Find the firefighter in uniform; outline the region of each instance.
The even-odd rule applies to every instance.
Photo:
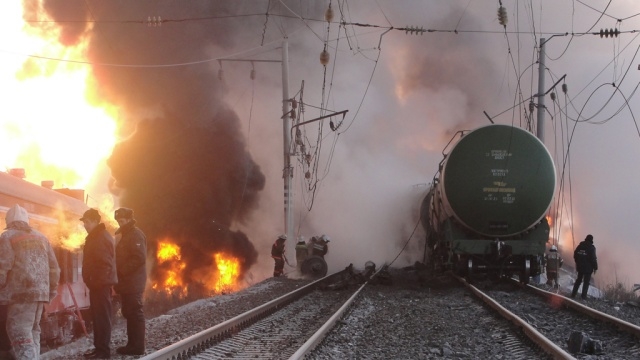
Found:
[[[299,236],[298,241],[298,242],[295,247],[296,252],[296,256],[297,270],[301,272],[301,267],[303,262],[307,259],[308,255],[308,248],[307,244],[304,239],[304,236]]]
[[[274,270],[273,277],[280,277],[283,273],[285,261],[285,242],[287,238],[286,234],[281,234],[276,240],[272,246],[271,255],[275,262],[274,266]]]
[[[324,255],[326,255],[328,251],[328,243],[330,242],[330,238],[326,235],[323,234],[323,235],[318,238],[317,239],[316,237],[314,242],[312,238],[312,255],[317,256],[324,258]]]
[[[44,308],[44,304],[49,302],[55,296],[60,274],[60,270],[53,250],[47,238],[42,234],[29,226],[29,219],[27,211],[18,205],[14,205],[6,214],[6,221],[7,227],[0,237],[0,303],[8,304],[6,330],[16,359],[21,360],[39,359],[40,353],[40,321]]]
[[[558,274],[559,270],[563,265],[563,260],[561,256],[557,251],[556,245],[552,245],[548,254],[545,255],[546,268],[547,278],[547,285],[553,286],[557,288],[559,286],[558,281]]]

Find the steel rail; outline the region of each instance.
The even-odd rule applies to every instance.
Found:
[[[386,266],[382,266],[379,270],[374,273],[348,300],[332,315],[330,319],[303,344],[288,360],[294,360],[303,359],[305,355],[312,351],[326,336],[331,331],[335,325],[355,300],[359,294],[372,279],[382,270],[386,268]]]
[[[537,344],[544,351],[550,355],[555,359],[571,359],[575,360],[576,358],[558,346],[539,332],[525,321],[502,306],[497,302],[477,288],[469,283],[464,279],[458,276],[454,275],[454,277],[464,284],[468,289],[501,315],[522,329],[526,336]]]
[[[566,306],[578,311],[591,317],[601,321],[610,323],[616,326],[621,330],[632,334],[639,338],[640,338],[640,327],[620,319],[584,305],[574,300],[561,295],[543,290],[529,284],[527,284],[526,288],[538,295],[547,298],[556,298],[562,300]]]
[[[235,317],[184,339],[178,342],[140,358],[140,360],[154,360],[158,359],[167,360],[176,360],[187,359],[203,351],[208,347],[216,343],[229,337],[283,307],[309,293],[320,285],[334,278],[343,274],[345,270],[326,276],[300,288],[248,311]]]

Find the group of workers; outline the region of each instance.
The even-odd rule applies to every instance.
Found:
[[[596,273],[598,266],[595,246],[593,244],[593,237],[590,233],[576,248],[573,254],[577,272],[578,273],[572,290],[571,297],[574,298],[582,285],[581,299],[587,299],[588,291],[590,285],[591,275]],[[559,286],[558,281],[558,273],[564,262],[555,245],[552,245],[548,254],[545,254],[544,261],[546,266],[547,284],[556,288]]]
[[[572,292],[571,297],[575,297],[582,283],[582,298],[586,300],[592,273],[596,272],[598,268],[595,246],[593,244],[593,236],[589,234],[576,248],[574,252],[574,259],[578,274]],[[557,245],[551,245],[549,252],[544,257],[544,263],[547,279],[547,285],[557,288],[559,287],[558,277],[559,269],[563,266],[564,262],[562,256],[558,252]],[[296,252],[306,255],[313,255],[323,257],[327,254],[330,238],[326,235],[314,236],[306,243],[301,235],[296,246]],[[273,276],[276,277],[283,275],[286,258],[285,251],[285,242],[287,239],[287,234],[280,234],[272,246],[271,255],[275,262]],[[304,260],[307,256],[302,256],[298,261]],[[305,250],[309,252],[305,254]]]
[[[111,293],[112,288],[120,295],[122,316],[127,320],[127,344],[116,349],[117,353],[123,355],[143,355],[145,351],[145,322],[142,299],[147,280],[146,267],[146,253],[147,243],[146,236],[136,225],[132,208],[119,208],[114,213],[114,218],[120,227],[115,232],[116,242],[101,221],[101,216],[97,209],[90,209],[85,212],[81,220],[87,233],[83,253],[82,274],[83,280],[89,289],[90,309],[93,322],[94,349],[85,354],[84,358],[95,359],[110,359],[112,299]]]
[[[303,246],[306,252],[307,250],[307,255],[324,257],[328,251],[328,244],[330,241],[330,236],[324,235],[311,237],[308,243],[304,242],[304,237],[300,236],[296,245],[296,250],[298,253]],[[287,259],[285,253],[285,243],[287,239],[287,234],[280,234],[271,247],[271,256],[275,261],[273,276],[276,277],[283,275],[285,262]]]
[[[93,325],[94,349],[84,355],[85,358],[96,359],[110,358],[112,299],[112,287],[121,297],[123,315],[127,321],[127,345],[116,349],[119,355],[143,355],[145,351],[145,321],[142,306],[142,297],[146,283],[146,236],[135,224],[132,209],[118,208],[113,215],[119,226],[116,232],[117,243],[101,221],[101,214],[95,209],[88,209],[80,219],[87,233],[83,251],[82,274],[83,280],[89,290],[90,309]],[[16,204],[5,215],[6,229],[0,236],[0,304],[6,311],[6,336],[10,346],[3,350],[0,356],[22,360],[40,359],[40,321],[46,304],[55,298],[60,277],[60,268],[50,242],[45,235],[30,226],[28,211]]]

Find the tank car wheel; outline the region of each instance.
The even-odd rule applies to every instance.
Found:
[[[524,262],[524,267],[522,272],[520,273],[519,278],[521,283],[525,285],[529,283],[529,281],[531,274],[530,260],[526,259]]]
[[[468,258],[466,265],[466,268],[463,268],[463,273],[465,274],[465,278],[468,283],[472,284],[476,283],[479,279],[479,274],[475,272],[474,271],[474,263],[472,258]]]
[[[326,276],[328,269],[327,264],[323,258],[319,256],[311,256],[305,260],[302,264],[301,269],[302,274],[312,275],[314,277],[322,277]]]

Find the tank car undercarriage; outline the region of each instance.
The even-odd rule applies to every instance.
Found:
[[[528,283],[530,278],[541,274],[544,251],[549,229],[545,219],[530,231],[517,237],[498,239],[486,239],[470,236],[459,227],[450,223],[444,227],[448,230],[438,234],[427,235],[427,250],[425,256],[425,262],[431,265],[435,271],[453,271],[459,275],[472,279],[485,276],[495,279],[510,278],[517,275],[522,283]]]

